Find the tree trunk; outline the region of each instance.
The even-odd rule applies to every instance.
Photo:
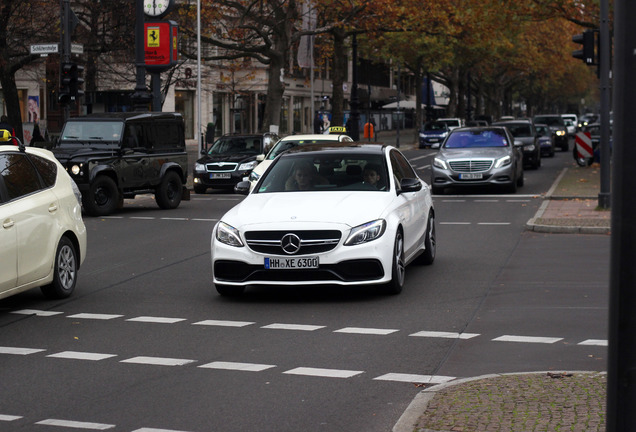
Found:
[[[268,132],[271,125],[280,126],[281,122],[281,110],[284,90],[285,88],[283,80],[284,66],[284,57],[281,55],[272,55],[268,70],[268,84],[264,114],[264,119],[262,125],[262,132]]]
[[[15,77],[13,72],[0,68],[0,85],[1,85],[4,98],[7,109],[7,115],[9,119],[9,122],[15,130],[15,136],[23,141],[22,119],[20,113],[19,95],[15,81]]]
[[[334,49],[332,75],[332,97],[331,99],[332,111],[331,126],[344,126],[344,92],[343,87],[347,65],[347,59],[345,45],[346,33],[341,29],[335,29],[332,33],[334,40]]]

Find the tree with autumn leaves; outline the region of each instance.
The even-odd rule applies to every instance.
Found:
[[[314,35],[316,39],[315,63],[327,62],[322,56],[329,56],[333,86],[332,104],[335,124],[341,123],[345,105],[342,84],[345,80],[352,36],[357,34],[362,50],[371,59],[400,65],[420,82],[426,72],[449,89],[449,114],[465,116],[467,95],[471,93],[474,103],[470,108],[475,113],[498,115],[509,109],[512,100],[524,100],[531,110],[565,106],[568,100],[581,97],[594,84],[592,72],[569,55],[573,48],[570,36],[580,32],[581,26],[594,26],[598,21],[597,1],[535,0],[520,2],[504,0],[201,0],[202,22],[202,45],[206,54],[203,59],[232,63],[242,59],[251,59],[267,69],[268,84],[263,125],[279,124],[284,88],[282,78],[293,66],[293,55],[303,35]],[[28,44],[57,38],[59,11],[55,4],[41,0],[14,0],[0,5],[0,80],[11,121],[20,123],[19,103],[15,89],[15,75],[24,65],[37,59],[28,53]],[[86,87],[91,90],[97,81],[92,77],[107,69],[105,62],[107,58],[132,62],[132,39],[123,36],[129,33],[134,16],[128,0],[113,0],[104,3],[117,5],[100,15],[84,0],[74,0],[70,3],[80,16],[81,28],[75,41],[86,45],[89,58]],[[179,21],[182,37],[181,50],[185,57],[190,56],[197,37],[195,0],[178,1],[178,8],[170,17]],[[307,28],[301,25],[309,12],[315,17],[316,27]],[[423,120],[423,113],[418,110],[418,121]]]

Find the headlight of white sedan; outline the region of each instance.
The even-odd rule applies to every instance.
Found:
[[[386,221],[383,219],[372,221],[353,228],[350,233],[344,244],[346,246],[358,245],[364,243],[372,241],[382,236],[386,228]]]
[[[227,245],[238,247],[243,247],[244,245],[240,238],[239,231],[235,228],[221,221],[218,225],[215,236],[218,241]]]

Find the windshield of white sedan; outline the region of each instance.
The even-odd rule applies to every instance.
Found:
[[[123,122],[103,121],[77,121],[69,120],[65,125],[61,134],[60,141],[60,146],[87,145],[93,146],[96,144],[104,144],[111,145],[119,143],[123,128]]]
[[[280,158],[266,174],[259,184],[256,193],[300,191],[384,191],[388,189],[387,170],[384,158],[380,155],[341,154],[333,155],[304,155]]]
[[[503,131],[494,129],[489,129],[487,130],[480,130],[476,131],[472,130],[457,132],[450,135],[444,146],[446,148],[467,148],[490,147],[504,147],[508,146],[508,141]]]

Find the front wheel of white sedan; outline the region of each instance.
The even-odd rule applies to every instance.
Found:
[[[403,234],[399,229],[395,238],[392,269],[392,280],[386,284],[386,291],[390,294],[397,294],[401,293],[404,284],[405,276],[404,244]]]

